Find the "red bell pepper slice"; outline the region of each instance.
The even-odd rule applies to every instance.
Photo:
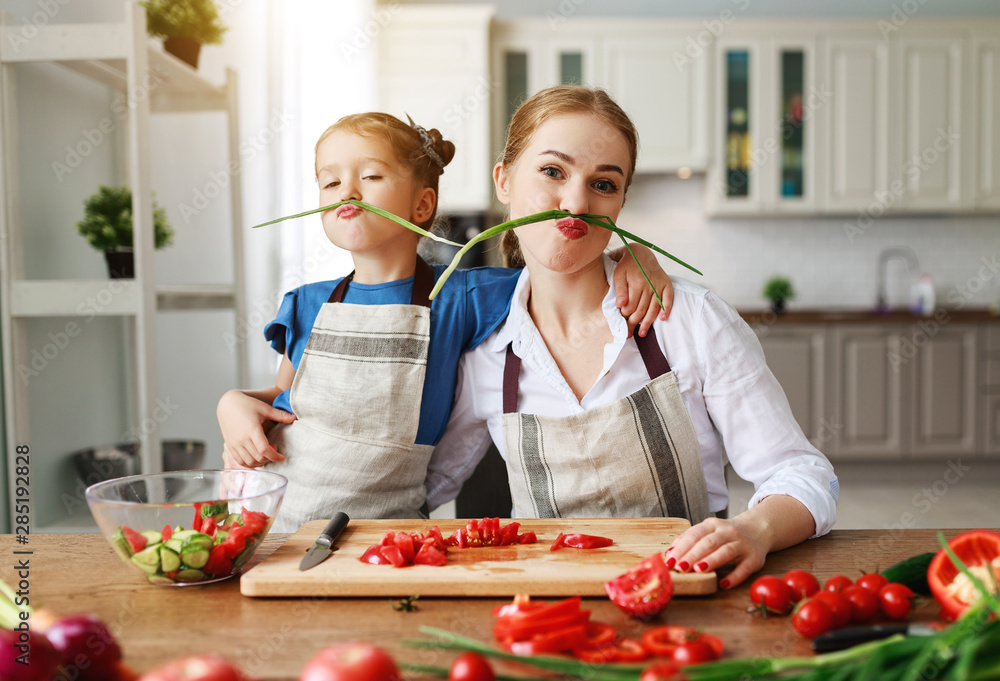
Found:
[[[643,660],[649,657],[649,652],[639,641],[629,638],[619,638],[614,645],[614,651],[613,662],[635,662]]]
[[[565,545],[565,540],[566,536],[564,533],[560,532],[550,547],[550,551],[555,551],[562,546]]]
[[[587,647],[594,648],[599,648],[613,643],[617,636],[617,631],[614,626],[603,622],[595,621],[589,621],[587,628]]]
[[[511,603],[496,606],[492,609],[491,614],[496,617],[501,617],[521,614],[539,610],[547,606],[547,602],[538,600],[532,600],[529,594],[517,594]]]
[[[972,583],[954,564],[942,547],[931,561],[927,572],[928,584],[932,593],[941,606],[941,616],[947,620],[957,619],[981,596]],[[979,529],[964,532],[949,540],[948,545],[959,559],[969,568],[970,572],[978,577],[989,587],[995,580],[1000,580],[1000,534],[989,530]]]
[[[589,623],[590,611],[578,611],[578,612],[541,619],[531,616],[514,616],[510,618],[500,618],[494,628],[494,637],[501,642],[510,643],[517,641],[529,640],[535,636],[577,625],[585,625]]]
[[[536,636],[529,640],[512,642],[510,647],[512,653],[520,655],[533,655],[564,652],[582,647],[586,641],[586,625],[581,624],[552,631]]]
[[[724,647],[724,643],[719,637],[705,633],[695,628],[677,625],[661,625],[645,631],[641,637],[641,641],[648,651],[654,655],[671,658],[675,649],[685,643],[700,641],[707,643],[715,652],[717,657],[721,657]]]

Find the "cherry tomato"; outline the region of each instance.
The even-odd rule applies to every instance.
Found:
[[[803,570],[794,569],[787,572],[782,576],[782,580],[788,585],[792,592],[794,601],[798,602],[804,598],[810,597],[820,590],[820,585],[816,577],[810,572]]]
[[[401,675],[392,657],[382,649],[364,641],[354,641],[332,645],[322,649],[308,661],[301,671],[299,681],[400,681]]]
[[[793,603],[793,596],[791,588],[780,578],[773,576],[763,576],[758,578],[750,585],[750,599],[763,613],[785,614],[790,611]]]
[[[876,594],[878,594],[882,587],[888,584],[888,579],[882,575],[877,573],[865,573],[855,581],[856,584],[871,591]]]
[[[676,663],[668,661],[655,663],[645,668],[640,675],[639,681],[683,681],[685,678],[679,667]]]
[[[140,677],[138,681],[245,681],[246,677],[224,657],[212,654],[194,655],[178,658],[145,673]]]
[[[879,598],[877,594],[861,586],[855,584],[845,588],[841,593],[851,602],[851,621],[858,623],[868,623],[875,619],[879,611]]]
[[[660,553],[658,552],[629,569],[629,571],[607,582],[605,588],[610,600],[626,613],[640,619],[652,619],[669,603],[673,594],[673,586],[672,579]]]
[[[467,650],[456,657],[449,670],[448,681],[495,681],[495,674],[486,659],[480,654]]]
[[[842,575],[837,575],[830,578],[825,582],[823,589],[829,591],[834,591],[838,592],[841,591],[848,586],[852,586],[853,582],[850,578]]]
[[[715,651],[717,657],[721,656],[724,646],[722,640],[716,636],[705,633],[695,628],[676,625],[662,625],[645,631],[641,638],[643,645],[654,655],[670,658],[678,646],[688,642],[703,641],[709,644]]]
[[[912,610],[915,597],[914,592],[904,584],[894,583],[887,583],[879,592],[878,596],[880,607],[884,615],[890,619],[897,620],[904,620],[908,618]]]
[[[826,604],[831,611],[833,616],[832,629],[838,629],[848,625],[851,621],[852,609],[850,601],[840,592],[829,591],[821,590],[812,597]]]
[[[933,558],[928,568],[928,582],[931,592],[942,607],[942,614],[945,619],[953,620],[960,616],[980,595],[968,578],[957,569],[943,548]],[[961,561],[986,584],[990,584],[990,575],[995,578],[1000,578],[1000,533],[981,529],[964,532],[949,540],[948,545]]]
[[[679,665],[684,666],[696,664],[700,664],[717,660],[718,656],[712,646],[707,642],[699,640],[684,643],[677,647],[673,655],[673,660]]]
[[[792,617],[792,624],[799,633],[808,638],[814,638],[829,631],[833,628],[833,613],[825,602],[814,597],[805,600],[798,605]]]

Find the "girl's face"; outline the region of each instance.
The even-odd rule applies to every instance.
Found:
[[[320,143],[316,155],[321,207],[347,199],[356,199],[373,205],[415,223],[420,223],[429,218],[435,204],[435,192],[427,187],[418,187],[410,170],[399,161],[390,146],[377,138],[338,129]],[[322,214],[324,231],[332,243],[353,253],[386,253],[403,248],[415,249],[418,235],[410,230],[365,210],[348,204]]]
[[[632,165],[626,139],[616,128],[588,113],[558,115],[547,120],[536,129],[521,155],[511,168],[498,164],[493,171],[498,200],[510,206],[511,219],[547,210],[560,209],[576,214],[599,214],[616,220],[623,203],[627,169]],[[575,219],[565,218],[530,224],[516,229],[522,251],[529,268],[533,265],[564,273],[575,272],[598,259],[612,236],[612,231]]]

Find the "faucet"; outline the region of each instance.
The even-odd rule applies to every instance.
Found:
[[[887,310],[887,295],[886,268],[888,261],[894,258],[901,258],[905,261],[908,272],[914,271],[919,273],[919,267],[915,251],[906,245],[883,249],[879,254],[877,264],[877,296],[876,309],[881,310]]]

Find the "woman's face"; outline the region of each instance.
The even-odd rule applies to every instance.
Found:
[[[624,200],[626,173],[632,164],[626,139],[616,128],[589,113],[558,115],[547,120],[537,128],[519,158],[508,169],[499,164],[493,169],[497,195],[501,202],[510,206],[511,219],[551,209],[561,209],[571,213],[605,215],[616,221]],[[530,224],[516,229],[526,263],[559,272],[572,273],[597,260],[608,244],[612,231],[575,219],[565,218]]]

